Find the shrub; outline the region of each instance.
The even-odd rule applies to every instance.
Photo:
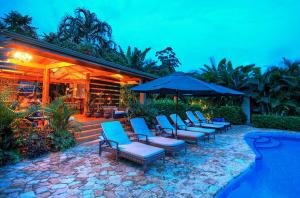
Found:
[[[155,116],[159,114],[158,113],[157,109],[154,108],[149,105],[145,104],[146,105],[142,105],[138,103],[131,105],[130,109],[129,107],[128,116],[130,118],[141,117],[145,119],[145,120],[149,126],[150,127],[154,126],[156,122],[155,120]]]
[[[287,116],[267,115],[253,115],[252,118],[252,123],[254,127],[263,128],[270,128],[287,130],[300,131],[300,117],[292,116]]]
[[[222,106],[218,107],[210,106],[206,106],[204,109],[202,105],[196,104],[194,104],[190,106],[190,108],[193,112],[194,111],[198,110],[202,112],[206,118],[211,119],[215,117],[218,117],[225,118],[225,120],[233,124],[245,124],[246,120],[246,116],[242,110],[242,108],[238,106]]]
[[[158,99],[160,100],[156,100],[150,101],[152,102],[148,104],[150,107],[151,108],[157,109],[158,113],[161,114],[168,116],[171,114],[176,113],[176,103],[171,99]],[[177,111],[180,116],[184,119],[186,118],[186,116],[185,111],[189,109],[189,105],[186,104],[180,101],[178,103]]]
[[[70,117],[78,111],[76,111],[70,108],[64,103],[65,97],[60,97],[51,103],[45,110],[49,118],[49,126],[52,130],[53,132],[48,137],[52,140],[51,147],[53,151],[57,151],[66,149],[75,145],[76,143],[75,139],[74,132],[80,131],[78,127],[79,125],[80,124],[74,121],[70,121]]]
[[[4,165],[16,163],[20,160],[20,156],[18,152],[14,150],[8,150],[10,151],[0,149],[0,166],[4,166]]]

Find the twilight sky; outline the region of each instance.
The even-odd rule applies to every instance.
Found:
[[[60,20],[66,13],[73,14],[73,10],[77,7],[84,7],[96,13],[99,19],[107,22],[113,27],[113,39],[125,49],[130,45],[143,49],[147,47],[152,48],[149,58],[154,57],[155,52],[169,46],[173,48],[183,65],[178,70],[186,71],[195,70],[209,62],[209,57],[213,56],[217,61],[224,57],[231,59],[234,65],[253,63],[262,66],[279,63],[282,57],[300,59],[300,0],[198,0],[150,0],[146,1],[136,0],[0,0],[0,16],[12,10],[16,10],[24,14],[28,14],[33,17],[33,24],[40,29],[38,33],[55,31]]]

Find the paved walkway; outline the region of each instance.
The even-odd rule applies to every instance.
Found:
[[[0,168],[0,197],[113,197],[201,197],[213,197],[217,191],[225,185],[234,177],[238,175],[250,165],[254,160],[254,154],[243,139],[243,135],[253,129],[247,126],[233,126],[233,128],[226,133],[218,134],[215,142],[206,143],[202,143],[198,146],[194,145],[189,145],[187,154],[182,153],[175,158],[167,157],[165,165],[160,161],[150,166],[149,170],[144,174],[141,167],[126,160],[114,161],[114,158],[109,154],[105,154],[101,157],[98,156],[98,149],[97,145],[84,146],[78,146],[61,153],[53,153],[44,157],[34,160],[29,160],[10,166]]]

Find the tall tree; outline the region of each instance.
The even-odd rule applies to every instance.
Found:
[[[161,64],[159,67],[163,72],[167,74],[170,73],[175,72],[177,67],[181,64],[179,60],[176,56],[176,54],[171,47],[168,47],[163,50],[159,51],[157,51],[155,56],[160,60]]]
[[[114,48],[115,44],[111,38],[112,34],[112,30],[111,26],[107,23],[98,19],[96,14],[91,12],[88,10],[81,8],[77,8],[75,11],[75,17],[69,15],[65,16],[61,22],[58,31],[57,35],[61,40],[65,40],[69,39],[73,42],[77,44],[92,44],[97,46],[100,48]]]
[[[2,16],[1,21],[0,28],[5,29],[9,31],[15,32],[21,34],[35,38],[37,38],[38,37],[36,32],[37,28],[33,26],[32,25],[32,17],[31,17],[28,15],[23,15],[16,11],[11,11],[3,17]]]
[[[146,49],[142,51],[137,48],[136,47],[132,50],[130,46],[128,46],[127,51],[125,56],[127,63],[128,66],[136,69],[144,71],[146,70],[151,71],[151,69],[156,63],[155,61],[151,60],[146,60],[146,57],[151,48],[146,48]]]

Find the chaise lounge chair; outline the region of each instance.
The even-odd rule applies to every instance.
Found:
[[[220,124],[203,123],[199,121],[195,115],[194,115],[192,111],[186,111],[186,113],[187,117],[192,124],[194,126],[208,128],[214,129],[220,132],[226,130],[226,127],[224,125]]]
[[[205,133],[187,131],[185,130],[177,130],[177,138],[188,141],[191,141],[196,142],[197,145],[199,141],[200,140],[205,138]],[[176,133],[175,135],[176,130],[175,129],[169,121],[165,115],[160,115],[155,117],[159,125],[161,130],[165,133],[174,136],[172,137],[176,137]]]
[[[195,111],[196,116],[204,123],[205,123],[220,124],[226,126],[224,127],[229,128],[231,127],[231,123],[229,122],[219,122],[217,121],[209,122],[200,111]]]
[[[140,143],[141,142],[132,142],[128,137],[119,121],[114,121],[110,122],[105,122],[101,124],[103,131],[103,140],[100,141],[99,146],[99,154],[101,157],[102,150],[110,152],[115,153],[117,161],[119,157],[122,157],[137,163],[143,165],[144,172],[147,168],[147,165],[159,159],[163,159],[164,161],[165,155],[165,151],[164,149]]]
[[[139,141],[153,146],[158,147],[165,149],[168,153],[170,153],[174,156],[176,152],[178,152],[181,150],[185,149],[185,153],[186,151],[186,144],[184,141],[158,136],[154,136],[148,127],[144,119],[142,118],[134,118],[129,120],[133,129]]]
[[[185,122],[183,121],[179,115],[177,115],[177,127],[178,129],[190,131],[197,132],[205,133],[205,135],[209,138],[212,134],[215,140],[215,129],[204,128],[200,127],[187,126]],[[175,125],[176,123],[176,114],[171,114],[170,117],[172,120]]]

